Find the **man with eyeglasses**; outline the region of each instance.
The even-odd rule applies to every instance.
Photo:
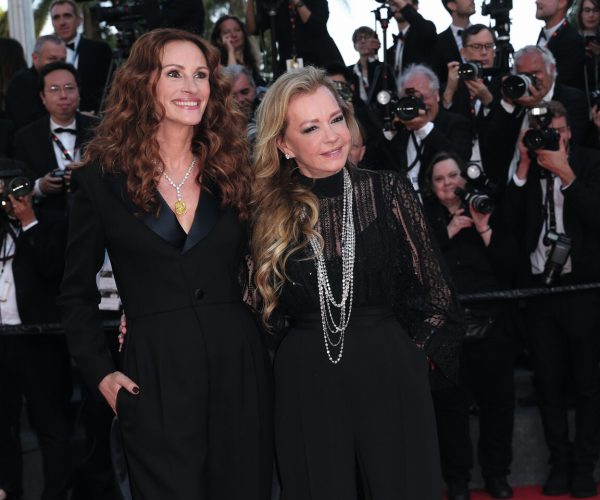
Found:
[[[49,115],[32,123],[15,134],[14,158],[25,163],[35,179],[34,192],[41,208],[54,218],[65,218],[67,209],[66,194],[69,186],[71,165],[81,159],[81,147],[91,138],[91,130],[96,122],[95,118],[78,113],[79,99],[79,81],[77,71],[72,65],[64,62],[55,62],[42,68],[39,82],[40,96]]]
[[[6,99],[7,113],[16,130],[21,128],[46,115],[47,111],[44,106],[39,95],[38,82],[40,70],[48,63],[66,60],[66,50],[65,45],[61,39],[54,35],[45,35],[37,38],[32,55],[32,66],[17,73],[10,82],[7,90]]]
[[[536,0],[536,18],[544,21],[545,25],[538,37],[537,46],[546,48],[552,52],[556,61],[557,81],[570,86],[585,90],[584,75],[583,69],[585,62],[585,43],[583,37],[578,33],[577,29],[568,22],[566,16],[573,3],[573,0]]]
[[[600,403],[600,344],[598,330],[600,323],[600,293],[597,289],[534,297],[527,300],[525,311],[527,348],[534,371],[538,404],[550,457],[551,470],[543,487],[543,495],[554,496],[569,494],[575,498],[597,498],[597,487],[594,477],[595,464],[598,460],[600,431],[599,421]],[[520,287],[539,287],[547,285],[548,265],[558,244],[548,237],[550,232],[570,240],[568,254],[564,243],[559,244],[564,256],[561,267],[554,267],[552,286],[565,286],[599,282],[600,273],[600,152],[575,146],[570,142],[571,134],[566,107],[555,100],[545,104],[550,129],[559,135],[558,148],[547,146],[530,153],[523,140],[519,140],[519,162],[505,195],[520,246]],[[568,408],[572,395],[575,403],[574,439],[570,439]]]
[[[487,173],[498,186],[505,186],[516,170],[519,154],[517,146],[519,134],[530,127],[527,110],[534,108],[542,102],[554,100],[564,105],[568,112],[573,144],[582,145],[589,122],[587,99],[581,90],[556,82],[556,63],[551,52],[538,46],[526,46],[515,53],[513,73],[525,75],[531,82],[524,96],[512,99],[504,95],[493,110],[485,131],[480,137],[480,145],[483,163]]]

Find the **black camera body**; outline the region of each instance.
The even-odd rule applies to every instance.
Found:
[[[484,77],[483,66],[479,61],[468,61],[460,64],[458,69],[458,73],[459,79],[464,80],[474,80],[479,79]]]
[[[600,109],[600,90],[593,90],[590,94],[590,107],[596,106],[599,111]]]
[[[406,90],[407,95],[400,98],[394,93],[386,90],[380,91],[377,95],[377,102],[382,106],[389,106],[389,109],[392,115],[403,121],[408,121],[417,117],[420,110],[428,110],[422,97],[416,95],[414,89],[410,88]]]
[[[476,211],[482,214],[487,214],[492,212],[495,206],[493,196],[495,189],[494,185],[487,176],[479,165],[475,163],[469,163],[465,171],[460,174],[467,180],[465,188],[457,188],[454,193],[461,198],[462,202],[467,208],[471,208]]]
[[[523,142],[529,152],[534,152],[538,150],[545,150],[558,151],[560,148],[560,133],[556,130],[552,128],[543,128],[539,129],[530,129],[526,131],[523,137]]]
[[[530,95],[529,88],[531,86],[537,88],[537,80],[534,75],[524,74],[509,75],[502,83],[501,88],[503,96],[510,99],[516,99]]]
[[[544,237],[544,244],[552,247],[546,261],[544,271],[542,275],[542,281],[545,286],[550,286],[555,282],[557,277],[561,274],[563,268],[569,256],[572,246],[572,239],[565,234],[559,233],[549,230]]]
[[[0,169],[0,180],[2,184],[2,188],[0,196],[0,203],[3,207],[9,204],[9,195],[19,198],[26,196],[33,191],[33,184],[29,178],[25,175],[25,171],[23,169],[16,167],[17,168]]]
[[[482,4],[482,9],[481,11],[483,16],[490,16],[491,18],[495,18],[509,15],[511,9],[513,8],[513,4],[512,0],[489,0],[489,2]]]

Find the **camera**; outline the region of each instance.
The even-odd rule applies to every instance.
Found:
[[[415,118],[419,115],[419,110],[423,110],[426,111],[426,106],[422,97],[415,95],[415,90],[411,88],[405,90],[407,95],[400,98],[388,91],[380,91],[377,95],[377,101],[380,105],[385,106],[389,105],[391,109],[391,113],[399,119],[403,121],[408,121]]]
[[[482,214],[487,214],[492,212],[494,208],[493,194],[495,187],[478,164],[474,163],[470,163],[461,175],[468,181],[464,189],[458,187],[454,193],[461,198],[463,204]]]
[[[552,117],[549,111],[547,103],[540,103],[539,105],[532,108],[528,111],[529,121],[534,128],[527,130],[523,137],[523,143],[528,151],[532,153],[541,149],[545,150],[558,151],[560,148],[560,133],[555,129],[550,127],[552,121]]]
[[[489,0],[489,2],[482,4],[482,9],[481,11],[483,16],[489,16],[492,18],[496,18],[508,15],[513,7],[513,3],[512,0]]]
[[[4,207],[8,205],[9,201],[9,195],[19,198],[23,197],[29,194],[33,191],[33,184],[29,178],[25,174],[24,169],[20,168],[17,166],[15,167],[13,162],[12,168],[0,169],[0,181],[2,185],[2,188],[0,196],[0,204]]]
[[[462,80],[474,80],[479,78],[483,78],[483,68],[481,63],[477,61],[467,61],[459,65],[458,72],[459,78]]]
[[[542,281],[545,286],[551,286],[560,274],[569,256],[572,245],[572,239],[566,235],[549,230],[544,237],[544,244],[551,247],[544,269],[542,276]]]
[[[593,90],[590,94],[590,107],[596,106],[599,111],[600,109],[600,90]]]
[[[530,95],[529,88],[532,86],[537,88],[537,81],[535,76],[526,74],[509,75],[502,83],[501,90],[504,97],[511,99],[518,99],[518,98]]]

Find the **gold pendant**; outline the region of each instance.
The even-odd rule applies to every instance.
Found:
[[[187,207],[184,201],[182,200],[177,200],[175,204],[175,212],[178,216],[181,215],[185,215],[187,212]]]

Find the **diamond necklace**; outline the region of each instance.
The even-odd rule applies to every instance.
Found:
[[[334,364],[338,364],[342,357],[344,345],[345,332],[350,319],[353,299],[354,266],[355,256],[355,232],[353,216],[353,190],[349,172],[344,168],[343,204],[341,242],[342,272],[342,296],[339,302],[335,301],[331,288],[322,248],[314,234],[310,238],[310,243],[313,250],[316,268],[321,316],[325,347],[328,358]],[[331,353],[331,347],[339,347],[338,356],[334,359]],[[335,322],[332,311],[339,308],[339,323]],[[332,340],[331,334],[339,334],[337,341]]]
[[[176,184],[168,175],[163,168],[162,174],[167,181],[175,190],[177,199],[174,206],[174,210],[177,215],[185,215],[187,212],[187,206],[182,198],[180,190],[184,185],[196,164],[196,158],[193,159],[185,174],[179,184]]]

